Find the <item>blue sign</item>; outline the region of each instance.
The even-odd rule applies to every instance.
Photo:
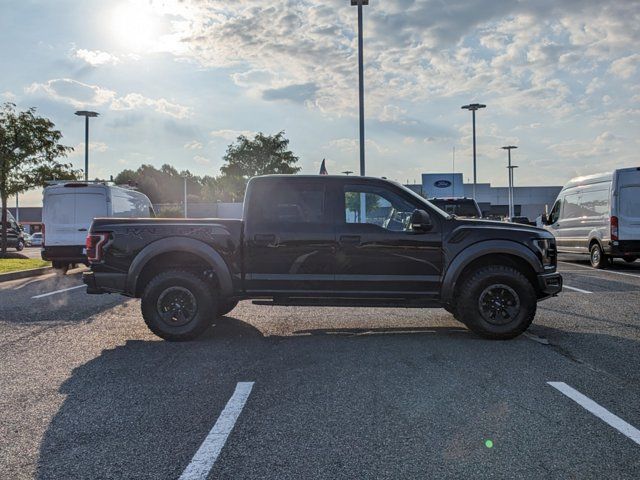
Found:
[[[452,186],[452,182],[447,180],[439,180],[435,182],[434,181],[434,186],[438,188],[448,188]]]

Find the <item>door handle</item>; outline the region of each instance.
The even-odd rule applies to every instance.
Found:
[[[86,232],[87,230],[87,228],[81,228],[77,230],[80,232]]]
[[[340,243],[347,244],[360,244],[361,242],[361,236],[357,235],[343,235],[339,238]]]
[[[254,237],[254,242],[259,245],[265,245],[274,244],[276,240],[276,238],[275,234],[256,234]]]

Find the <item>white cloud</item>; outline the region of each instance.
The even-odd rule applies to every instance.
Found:
[[[103,142],[89,141],[89,150],[94,152],[98,152],[102,153],[107,151],[109,149],[107,144]],[[84,154],[85,146],[84,142],[78,144],[74,147],[74,151],[71,154],[71,156],[83,156]]]
[[[614,74],[623,79],[628,79],[635,75],[637,71],[640,64],[640,54],[634,54],[624,57],[620,58],[612,62],[609,70]]]
[[[43,83],[34,82],[29,86],[25,88],[25,93],[30,94],[44,94],[55,100],[66,102],[77,108],[90,106],[94,107],[104,105],[112,101],[116,98],[116,92],[95,85],[91,85],[67,78],[61,79],[53,79]]]
[[[1,93],[0,92],[0,97],[1,97],[5,100],[11,102],[15,100],[17,96],[10,91],[6,91]]]
[[[209,133],[213,138],[219,138],[223,139],[227,141],[232,141],[236,140],[239,136],[243,135],[247,137],[251,137],[255,135],[255,132],[244,130],[220,129],[222,130],[215,130]]]
[[[120,59],[116,56],[107,52],[96,50],[80,49],[73,51],[73,57],[80,59],[93,66],[98,66],[107,64],[116,65],[120,63]]]
[[[184,145],[184,148],[188,150],[199,150],[203,148],[203,144],[198,141],[194,140],[189,142]]]
[[[86,84],[72,79],[65,78],[63,79],[53,79],[43,83],[36,82],[25,88],[25,93],[32,95],[39,94],[44,94],[57,101],[68,103],[77,108],[107,106],[112,110],[118,111],[150,108],[156,112],[180,119],[190,117],[192,113],[190,108],[171,102],[164,98],[155,99],[146,97],[138,93],[129,93],[123,96],[118,96],[116,92],[99,86]]]
[[[193,157],[194,162],[199,165],[204,166],[209,165],[211,164],[211,160],[205,157],[198,155],[197,155]]]

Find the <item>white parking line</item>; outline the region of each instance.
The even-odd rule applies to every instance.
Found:
[[[77,286],[71,287],[54,291],[52,292],[47,293],[38,295],[31,297],[33,299],[37,299],[64,292],[80,288],[85,287],[85,285],[79,285]]]
[[[608,424],[639,445],[640,445],[640,431],[592,400],[563,382],[547,382],[548,384],[576,402],[588,411]]]
[[[179,478],[179,480],[205,480],[218,457],[244,406],[249,396],[255,382],[239,382],[235,390],[215,424],[187,467]]]
[[[629,273],[609,270],[603,269],[595,269],[591,267],[586,266],[563,261],[559,261],[558,263],[562,263],[582,268],[591,270],[595,272],[606,273],[608,273],[620,275],[634,277],[640,279],[640,275],[637,275]]]
[[[564,284],[563,287],[564,288],[578,292],[588,294],[594,293],[593,292],[574,287]]]

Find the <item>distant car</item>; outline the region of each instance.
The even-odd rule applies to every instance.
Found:
[[[529,218],[524,216],[515,216],[510,218],[508,217],[507,216],[506,221],[513,223],[525,224],[526,225],[536,226],[535,222],[531,222]]]
[[[30,242],[31,240],[30,246],[37,247],[41,247],[42,245],[42,234],[41,232],[37,232],[30,236],[31,237]]]
[[[9,211],[7,211],[6,234],[7,235],[6,239],[7,247],[14,248],[18,251],[22,251],[25,246],[24,235],[23,231]]]
[[[463,197],[452,197],[448,198],[429,198],[429,202],[433,204],[442,210],[457,217],[468,218],[482,218],[482,212],[477,203],[474,199]]]
[[[23,232],[23,236],[24,242],[26,247],[31,247],[32,245],[31,240],[32,242],[31,235],[25,232]]]

